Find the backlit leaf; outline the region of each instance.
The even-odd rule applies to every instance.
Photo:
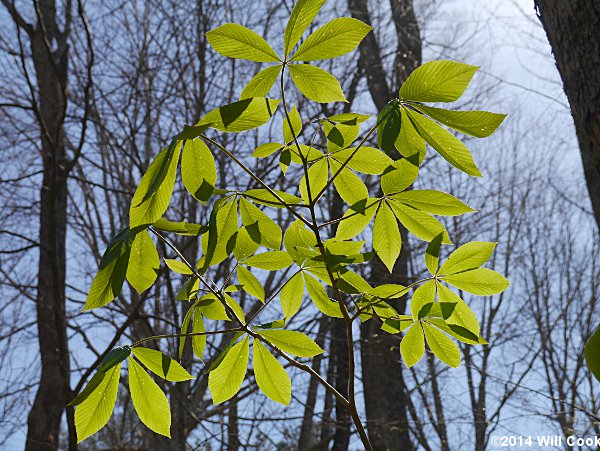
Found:
[[[258,386],[265,395],[274,401],[288,406],[291,398],[291,381],[287,373],[284,368],[265,346],[261,344],[259,340],[254,340],[253,345],[253,359],[255,378]]]
[[[206,36],[210,44],[218,53],[231,58],[243,59],[260,62],[276,62],[280,61],[279,57],[267,42],[259,35],[253,31],[241,25],[232,23],[228,23],[206,33]]]

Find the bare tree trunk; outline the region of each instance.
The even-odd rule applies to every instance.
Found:
[[[361,325],[361,350],[363,385],[369,438],[375,449],[396,450],[408,450],[413,448],[410,442],[406,393],[398,337],[392,335],[379,333],[380,324],[374,319]],[[398,40],[394,64],[395,84],[399,85],[421,62],[421,41],[418,27],[411,0],[389,0]],[[370,94],[378,110],[382,109],[386,103],[394,97],[397,86],[391,89],[387,82],[379,45],[374,34],[369,34],[360,45],[360,64],[365,73]],[[379,258],[375,257],[371,266],[371,282],[377,285],[385,283],[396,283],[405,284],[408,278],[408,262],[410,257],[406,231],[401,229],[403,245],[400,256],[391,274],[387,270]],[[354,17],[370,24],[371,20],[366,0],[349,0],[349,9]],[[405,310],[407,300],[403,299],[390,304],[400,312]]]
[[[300,432],[300,436],[298,442],[298,450],[309,449],[316,440],[316,436],[313,419],[315,406],[318,392],[319,384],[315,378],[310,378],[309,385],[304,408],[304,414]],[[320,319],[319,330],[315,341],[320,347],[324,346],[325,337],[329,321],[328,317],[324,316]],[[318,355],[312,361],[311,368],[320,374],[322,356]]]
[[[227,450],[230,451],[236,451],[240,448],[239,435],[238,414],[237,397],[234,397],[230,402],[228,408],[228,421],[227,430],[228,438],[227,445],[228,443]]]
[[[535,0],[539,18],[543,25],[554,54],[565,92],[569,101],[578,139],[587,184],[596,221],[600,228],[600,51],[598,47],[600,40],[600,4],[596,1],[572,0]]]
[[[40,245],[36,306],[39,348],[41,360],[41,376],[34,402],[29,414],[26,451],[56,450],[59,444],[60,424],[63,411],[71,396],[69,355],[66,329],[67,328],[65,298],[67,205],[67,176],[72,163],[67,160],[63,127],[67,101],[66,97],[68,74],[68,37],[71,19],[68,5],[65,13],[64,30],[59,30],[55,4],[52,0],[36,3],[37,24],[33,27],[27,24],[21,25],[29,34],[31,53],[37,81],[38,110],[37,117],[40,127],[43,170],[43,184],[40,191],[39,241]],[[74,430],[73,409],[67,409],[67,422],[69,430],[69,449],[77,449]],[[13,10],[13,18],[20,16]]]

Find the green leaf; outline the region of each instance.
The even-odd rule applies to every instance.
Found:
[[[157,375],[166,380],[177,382],[194,379],[179,363],[160,351],[148,348],[138,347],[134,347],[132,350],[133,354],[144,366]]]
[[[233,346],[227,353],[218,366],[209,373],[208,381],[209,389],[215,405],[226,401],[233,397],[240,389],[246,374],[249,357],[249,337],[245,338]]]
[[[455,304],[451,314],[449,317],[445,318],[447,325],[451,327],[457,326],[465,329],[473,334],[473,338],[475,339],[479,336],[480,330],[480,326],[477,317],[465,301],[464,301],[457,295],[447,287],[442,284],[437,284],[439,302],[444,303],[450,303]]]
[[[102,379],[87,397],[77,406],[74,416],[78,443],[97,432],[108,423],[115,405],[119,383],[121,365],[118,364],[105,373]],[[89,383],[92,384],[92,380],[96,377],[96,374]]]
[[[193,352],[198,358],[202,360],[207,341],[207,336],[203,334],[201,335],[195,335],[191,336]],[[194,312],[193,320],[192,333],[205,333],[205,326],[202,315],[200,311],[196,309]]]
[[[339,222],[336,234],[336,239],[343,240],[352,239],[360,233],[366,228],[373,218],[377,209],[378,201],[377,199],[369,199],[365,202],[360,202],[350,207],[343,215],[343,220]]]
[[[453,274],[477,268],[481,266],[490,259],[497,243],[491,242],[478,242],[474,241],[463,245],[454,250],[442,265],[439,271],[440,274]]]
[[[456,111],[436,108],[418,104],[417,109],[430,117],[457,131],[480,138],[487,137],[494,133],[506,117],[506,115],[484,111]]]
[[[283,135],[285,143],[290,143],[294,141],[294,137],[298,137],[301,132],[303,123],[299,113],[296,106],[295,106],[289,111],[289,123],[287,115],[283,120]],[[293,129],[293,131],[290,127],[290,121]]]
[[[486,268],[479,268],[472,270],[463,272],[456,274],[446,275],[441,279],[460,289],[476,295],[487,296],[500,293],[507,289],[510,283],[506,278],[497,272]]]
[[[385,265],[391,274],[395,263],[400,254],[402,241],[396,218],[387,202],[382,202],[377,212],[375,219],[373,230],[373,247],[378,256]]]
[[[104,306],[113,300],[118,296],[121,291],[123,283],[125,279],[128,265],[131,246],[135,235],[128,227],[114,237],[109,243],[100,263],[98,272],[95,277],[90,288],[84,308],[84,311]]]
[[[390,204],[394,213],[403,226],[414,235],[418,238],[428,242],[432,241],[438,234],[443,233],[443,243],[448,244],[452,244],[443,225],[436,219],[432,216],[428,214],[407,206],[392,199]]]
[[[307,28],[313,21],[316,15],[327,0],[298,0],[295,4],[285,29],[284,36],[284,55],[287,57],[290,52],[296,45]]]
[[[280,295],[280,301],[283,313],[286,320],[298,312],[300,308],[304,294],[304,282],[301,273],[296,273],[286,282],[282,288]]]
[[[266,68],[257,73],[244,88],[240,96],[240,100],[256,97],[266,97],[277,80],[281,70],[281,66],[275,65]]]
[[[237,266],[237,272],[238,280],[244,290],[249,294],[257,298],[264,303],[265,299],[265,292],[263,287],[257,278],[248,270],[242,266]]]
[[[394,163],[392,159],[376,148],[361,146],[355,153],[356,147],[352,147],[341,150],[331,155],[335,160],[343,164],[348,160],[347,167],[362,173],[376,175],[382,174],[388,167]]]
[[[185,236],[198,236],[204,233],[208,230],[208,226],[197,224],[191,223],[184,221],[177,222],[169,221],[163,218],[159,218],[153,225],[153,227],[159,230],[174,233]]]
[[[386,104],[379,114],[378,117],[378,127],[377,125],[378,143],[379,147],[387,153],[390,154],[394,147],[395,143],[398,138],[401,128],[401,110],[396,99]]]
[[[336,18],[318,29],[303,42],[292,57],[290,61],[311,61],[335,58],[350,52],[356,48],[362,40],[373,28],[354,18]]]
[[[174,259],[170,259],[164,258],[164,260],[167,266],[173,271],[177,273],[186,275],[190,275],[194,273],[186,264],[178,260]]]
[[[294,64],[288,66],[292,80],[297,88],[303,95],[312,100],[319,103],[342,102],[347,102],[339,82],[332,74],[318,67],[307,64]]]
[[[189,329],[189,325],[192,318],[194,314],[196,304],[187,311],[182,322],[181,331],[179,332],[183,335],[180,338],[178,351],[179,359],[181,359],[184,351],[187,338],[187,334]]]
[[[421,325],[417,322],[407,330],[401,342],[400,347],[402,357],[406,364],[409,368],[413,366],[421,360],[425,352],[425,344],[423,332]]]
[[[129,387],[134,407],[137,414],[141,421],[150,429],[156,433],[170,438],[171,415],[168,401],[166,396],[160,388],[148,374],[133,358],[129,358]]]
[[[266,189],[252,189],[244,192],[243,195],[248,198],[252,199],[255,203],[278,208],[285,208],[285,205],[281,203],[273,193]],[[273,189],[272,191],[284,202],[290,205],[297,205],[302,204],[302,199],[296,196],[286,193],[282,191]]]
[[[584,349],[584,353],[587,366],[591,373],[595,376],[597,380],[600,380],[600,328],[597,328],[589,339],[586,343]]]
[[[422,115],[409,110],[406,110],[411,121],[423,139],[432,147],[447,161],[455,167],[468,174],[474,176],[481,177],[482,175],[474,162],[472,155],[464,144],[452,134],[434,122]]]
[[[350,113],[342,113],[327,117],[330,121],[347,125],[356,125],[364,122],[372,116],[363,114],[348,112]]]
[[[245,322],[245,314],[243,308],[229,295],[225,293],[224,298],[224,300],[228,307],[232,310],[235,315],[235,318],[240,322]]]
[[[160,259],[153,241],[148,232],[144,230],[136,235],[131,247],[126,275],[127,279],[132,286],[140,293],[150,288],[156,279],[160,264]]]
[[[426,145],[424,139],[419,134],[411,122],[406,113],[404,107],[401,110],[401,127],[400,132],[394,144],[399,153],[416,166],[421,165],[426,155]]]
[[[241,25],[232,23],[228,23],[206,33],[206,36],[211,46],[220,54],[232,58],[242,59],[260,62],[277,62],[281,61],[275,52],[267,42],[259,35],[253,31]]]
[[[308,175],[308,181],[310,189],[310,197],[309,195],[306,181],[307,177],[303,175],[299,188],[302,198],[306,204],[310,204],[311,199],[313,203],[317,201],[316,196],[324,189],[327,184],[329,172],[326,159],[322,159],[310,166],[307,173]]]
[[[309,296],[317,308],[324,314],[331,317],[339,318],[343,318],[343,315],[337,302],[330,299],[325,289],[321,284],[321,283],[311,276],[304,272],[304,280],[307,290]]]
[[[175,182],[177,168],[181,147],[181,142],[174,142],[158,154],[143,176],[139,185],[132,199],[130,210],[130,226],[132,229],[139,226],[144,226],[152,224],[158,220],[168,208],[173,190]]]
[[[284,144],[272,142],[274,143],[265,143],[257,147],[252,153],[252,157],[259,158],[265,158],[271,155],[277,151],[282,149],[284,146]]]
[[[349,146],[356,140],[360,132],[360,127],[357,125],[350,125],[340,124],[334,125],[327,121],[321,121],[322,127],[327,139],[327,148],[329,153],[332,153]]]
[[[393,162],[393,166],[386,170],[381,177],[380,181],[383,193],[389,195],[402,192],[416,180],[419,172],[419,167],[404,159],[402,159],[397,161]]]
[[[325,351],[308,336],[300,332],[288,330],[277,330],[271,329],[269,330],[261,330],[260,335],[266,339],[271,344],[285,352],[300,357],[313,357],[324,352]]]
[[[240,213],[242,222],[249,232],[252,239],[256,242],[268,248],[275,249],[279,249],[282,237],[282,231],[279,225],[275,222],[261,210],[242,197],[240,200]]]
[[[424,258],[426,266],[431,274],[433,275],[437,274],[438,270],[439,260],[439,253],[443,239],[445,233],[441,232],[428,244]]]
[[[98,367],[98,371],[105,372],[124,361],[131,353],[131,348],[128,346],[118,346],[111,350],[104,358],[101,362]]]
[[[199,266],[203,268],[211,265],[215,265],[226,259],[233,250],[230,241],[236,233],[238,229],[238,218],[237,199],[235,197],[220,207],[216,205],[211,216],[211,220],[209,232],[202,237],[202,248],[204,251],[204,255]],[[215,209],[217,210],[215,215]]]
[[[193,197],[204,204],[208,201],[215,188],[217,177],[215,162],[212,154],[206,145],[200,138],[192,140],[187,140],[184,146],[181,164],[181,173],[183,184]]]
[[[287,229],[284,236],[284,243],[286,251],[291,258],[300,265],[308,258],[319,254],[315,251],[311,249],[316,245],[316,239],[313,232],[309,231],[300,220],[296,220]]]
[[[403,296],[408,292],[408,288],[398,284],[383,284],[376,287],[366,291],[369,295],[375,296],[381,299],[392,299],[399,298]]]
[[[413,320],[416,321],[427,315],[430,307],[426,307],[435,301],[436,287],[435,281],[431,280],[420,285],[414,292],[410,304]]]
[[[273,115],[280,101],[261,97],[253,97],[244,99],[221,107],[211,111],[204,116],[197,125],[210,124],[211,127],[223,132],[240,132],[250,130],[259,127],[267,122]]]
[[[460,352],[458,346],[446,335],[435,327],[424,321],[423,326],[427,343],[432,352],[443,362],[451,367],[456,368],[460,365]]]
[[[333,182],[336,190],[340,196],[347,204],[351,205],[369,198],[368,189],[361,179],[353,172],[345,167],[338,173],[341,167],[341,165],[334,160],[330,160],[332,176],[335,175]]]
[[[265,395],[274,401],[285,405],[289,405],[291,398],[291,381],[287,373],[284,368],[265,346],[261,344],[259,340],[254,340],[253,345],[253,360],[255,377],[257,384]]]
[[[257,227],[257,223],[248,227],[243,227],[237,231],[237,234],[235,238],[235,246],[233,250],[233,253],[238,262],[254,254],[260,246],[251,236],[248,230],[252,230],[252,235],[256,238],[260,238],[260,232]]]
[[[200,310],[203,315],[209,319],[217,321],[220,320],[228,321],[230,319],[223,305],[214,295],[210,294],[201,298],[198,303],[198,310]]]
[[[399,95],[400,99],[421,102],[452,102],[458,99],[464,92],[473,76],[478,69],[478,67],[447,60],[436,60],[424,64],[412,72],[400,88]]]
[[[261,269],[270,271],[284,269],[291,265],[293,261],[286,251],[270,251],[252,256],[245,260],[243,264]]]
[[[394,196],[395,199],[414,208],[431,214],[447,216],[455,216],[476,211],[453,196],[444,192],[433,190],[412,190],[400,193]]]
[[[68,407],[72,407],[77,406],[84,402],[96,389],[110,372],[100,371],[96,371],[88,383],[84,388],[72,401],[67,404]]]

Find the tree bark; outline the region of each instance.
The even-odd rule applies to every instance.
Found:
[[[563,82],[563,86],[569,102],[579,143],[580,151],[587,185],[596,222],[600,228],[600,5],[597,1],[571,0],[535,0],[539,18],[544,27],[555,57],[557,67]]]
[[[37,392],[28,417],[28,430],[25,450],[41,451],[58,449],[61,417],[67,403],[72,395],[70,387],[70,374],[65,297],[67,205],[67,176],[71,165],[66,156],[63,126],[66,108],[66,91],[68,75],[68,25],[70,21],[70,11],[66,11],[65,30],[59,31],[55,4],[51,0],[38,3],[36,27],[29,30],[31,52],[36,75],[39,101],[38,113],[41,135],[41,152],[43,163],[43,183],[40,193],[39,241],[40,245],[36,307],[39,349],[41,360],[41,374]],[[69,432],[69,449],[77,449],[72,409],[66,410]],[[52,43],[56,43],[55,50],[51,50]]]
[[[375,449],[396,450],[409,450],[413,447],[410,441],[406,394],[398,337],[385,333],[380,333],[380,320],[373,319],[361,325],[361,351],[364,397],[369,438]],[[360,45],[360,64],[365,73],[370,94],[376,107],[380,110],[394,97],[399,86],[413,70],[421,64],[421,39],[418,25],[411,0],[390,0],[393,21],[397,32],[397,46],[393,69],[394,73],[392,89],[388,83],[379,45],[374,34],[370,33]],[[408,279],[408,262],[410,257],[406,231],[401,227],[403,245],[400,256],[391,274],[387,270],[379,258],[375,257],[371,267],[371,282],[377,285],[385,283],[396,283],[405,284]],[[371,21],[366,0],[349,0],[348,4],[353,17],[371,25]],[[403,299],[389,303],[401,313],[405,310],[407,300]]]

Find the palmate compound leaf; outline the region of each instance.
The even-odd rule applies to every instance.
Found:
[[[147,368],[155,374],[166,380],[178,382],[193,379],[193,378],[179,363],[160,351],[148,348],[138,347],[134,347],[132,350],[134,356]]]
[[[217,367],[210,371],[208,381],[209,389],[215,405],[226,401],[233,397],[240,389],[246,374],[249,357],[249,338],[246,337],[225,351],[226,354]]]
[[[281,330],[270,329],[266,330],[261,330],[260,335],[266,339],[271,344],[285,352],[300,357],[313,357],[324,352],[324,350],[308,336],[300,332],[289,330]]]
[[[101,376],[97,376],[99,373],[94,376],[88,385],[95,384],[101,377],[101,379],[84,400],[77,404],[74,417],[78,443],[100,430],[109,420],[115,405],[119,383],[121,365],[117,364]]]
[[[421,360],[425,352],[425,342],[422,328],[420,322],[416,322],[406,331],[404,336],[402,339],[400,346],[401,355],[406,364],[409,368],[413,366]]]
[[[241,25],[233,23],[228,23],[206,33],[206,36],[210,44],[218,53],[231,58],[243,59],[260,62],[279,62],[280,59],[268,43],[259,35],[253,31]]]
[[[171,414],[169,404],[166,395],[148,374],[131,356],[128,361],[129,365],[129,387],[134,407],[137,414],[143,424],[156,433],[170,438]]]
[[[287,373],[284,368],[265,346],[261,344],[259,340],[254,340],[253,345],[253,357],[254,371],[257,384],[263,393],[268,397],[274,401],[288,406],[291,398],[291,381]]]
[[[137,227],[150,225],[157,221],[164,213],[167,209],[169,205],[175,182],[177,168],[181,147],[181,141],[175,141],[159,153],[149,167],[138,186],[132,200],[130,210],[130,227],[133,229]]]
[[[451,133],[433,121],[424,116],[409,109],[405,109],[407,115],[420,136],[447,161],[456,168],[472,176],[482,177],[482,175],[475,163],[472,155],[463,142],[458,139]]]
[[[421,102],[452,102],[458,99],[464,92],[473,76],[478,69],[478,67],[448,60],[429,61],[413,71],[401,87],[399,93],[400,99]]]
[[[294,64],[288,66],[293,82],[300,92],[309,99],[319,103],[342,102],[347,102],[339,82],[332,74],[318,67],[307,64]]]
[[[346,167],[342,168],[338,162],[334,160],[330,160],[330,165],[333,179],[334,187],[342,199],[349,205],[353,205],[361,201],[366,201],[369,197],[368,189],[362,180],[352,171]]]
[[[183,183],[187,190],[196,199],[204,204],[208,201],[215,188],[217,177],[216,168],[214,158],[211,152],[204,142],[199,138],[192,140],[187,140],[184,145],[181,164],[181,174]]]
[[[290,52],[298,42],[304,32],[312,22],[326,0],[298,0],[294,6],[284,32],[284,56],[287,57]]]
[[[109,243],[100,263],[98,272],[94,278],[86,300],[83,311],[101,307],[113,301],[120,293],[126,276],[131,247],[135,234],[131,229],[127,228],[118,233]]]
[[[359,45],[362,40],[372,29],[372,27],[354,18],[336,18],[319,28],[304,41],[293,55],[290,61],[311,61],[329,59],[341,56],[352,51]]]

